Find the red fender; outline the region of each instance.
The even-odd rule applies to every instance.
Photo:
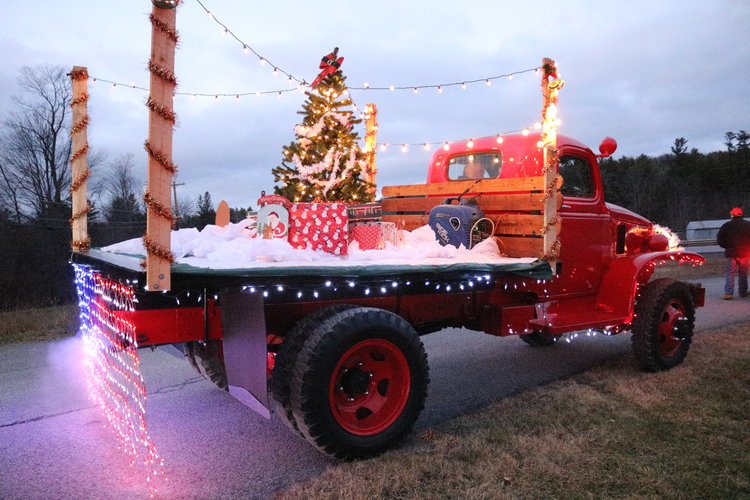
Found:
[[[705,258],[696,253],[680,251],[667,251],[645,253],[618,258],[612,261],[602,280],[597,297],[596,306],[616,316],[627,317],[629,323],[633,316],[637,288],[640,284],[648,282],[656,266],[671,261],[677,261],[683,263],[689,263],[695,266],[705,263]]]

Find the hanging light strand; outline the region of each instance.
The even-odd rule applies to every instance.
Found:
[[[432,146],[438,146],[446,148],[451,144],[466,143],[468,148],[470,148],[474,145],[468,145],[468,143],[475,139],[464,139],[456,141],[446,141],[424,142],[407,143],[395,142],[378,142],[375,147],[381,152],[386,152],[389,147],[399,147],[401,152],[408,152],[410,147],[420,147],[426,150],[430,150]],[[537,122],[532,126],[519,129],[511,130],[496,134],[497,142],[502,144],[504,135],[507,135],[520,133],[524,135],[529,135],[532,129],[539,130],[541,127],[541,123]]]
[[[446,83],[422,85],[412,85],[398,86],[392,85],[385,87],[380,87],[372,86],[366,83],[361,87],[348,87],[353,90],[364,90],[369,91],[376,90],[381,91],[385,90],[389,91],[406,90],[413,92],[414,94],[418,94],[420,89],[436,89],[438,93],[442,93],[444,89],[448,87],[459,86],[465,90],[468,84],[483,82],[488,88],[492,81],[506,78],[510,80],[516,75],[533,72],[537,74],[542,67],[536,67],[518,71],[512,72],[494,76]]]
[[[278,72],[284,75],[290,80],[307,86],[306,82],[297,78],[290,73],[286,71],[274,64],[267,58],[258,53],[254,48],[239,38],[228,26],[223,23],[205,6],[201,0],[196,0],[197,4],[205,11],[207,16],[223,28],[222,34],[226,36],[230,36],[242,45],[243,52],[247,53],[251,53],[256,56],[262,65],[268,64],[272,69],[276,76]],[[236,93],[226,95],[236,95]]]

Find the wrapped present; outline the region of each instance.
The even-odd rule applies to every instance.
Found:
[[[343,203],[293,203],[289,212],[289,242],[295,249],[303,249],[322,250],[335,255],[346,255],[348,251],[348,224],[347,205]]]
[[[397,246],[398,233],[396,224],[392,222],[370,222],[368,223],[360,223],[350,227],[350,241],[357,241],[360,250],[384,249],[387,241]]]
[[[377,221],[381,218],[382,212],[380,203],[373,202],[371,203],[353,205],[348,205],[348,214],[350,226],[355,223],[364,222],[372,222]]]

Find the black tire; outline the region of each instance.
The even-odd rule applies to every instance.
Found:
[[[227,390],[228,385],[226,372],[221,347],[221,341],[216,339],[210,339],[204,342],[186,342],[187,351],[186,356],[191,363],[199,372],[202,376],[216,385],[223,390]]]
[[[632,346],[635,357],[640,367],[645,370],[654,372],[671,368],[682,362],[686,356],[691,344],[694,331],[695,307],[692,293],[689,284],[662,277],[646,285],[639,298],[635,307],[635,317],[632,324]]]
[[[280,346],[277,354],[269,383],[269,391],[272,407],[283,423],[295,432],[300,433],[292,413],[290,398],[290,382],[293,369],[300,351],[312,332],[326,319],[342,311],[357,307],[351,304],[334,304],[316,310],[297,322],[287,334]]]
[[[547,346],[554,345],[559,337],[559,335],[555,335],[546,333],[539,331],[535,330],[528,334],[519,334],[519,338],[524,342],[529,345],[535,347],[542,347]]]
[[[409,432],[424,407],[429,379],[427,356],[421,341],[412,326],[395,314],[375,308],[355,308],[335,314],[313,331],[300,352],[293,370],[291,389],[291,403],[294,417],[300,431],[307,440],[321,451],[337,458],[346,460],[369,457],[387,449]]]

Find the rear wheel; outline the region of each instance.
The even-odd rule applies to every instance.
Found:
[[[340,312],[357,307],[350,304],[336,304],[318,309],[296,323],[287,334],[282,343],[277,354],[269,383],[269,388],[272,404],[276,413],[285,425],[299,434],[299,430],[293,416],[290,398],[290,382],[293,368],[302,347],[313,331],[326,319]]]
[[[306,439],[322,451],[341,459],[363,458],[384,451],[409,432],[424,407],[429,377],[426,353],[418,335],[410,325],[397,315],[382,310],[370,308],[356,308],[338,313],[319,326],[305,343],[294,366],[291,388],[291,402],[293,414],[298,427]]]
[[[537,347],[549,346],[555,344],[560,335],[556,335],[550,334],[535,330],[528,334],[520,334],[519,337],[522,341],[532,346]]]
[[[196,341],[186,343],[186,356],[190,362],[198,371],[202,376],[216,385],[220,388],[226,390],[228,386],[226,370],[224,365],[221,341],[217,339],[208,339],[210,340],[200,342]]]
[[[632,324],[632,345],[634,354],[641,368],[648,371],[656,371],[668,369],[682,362],[686,356],[691,344],[694,330],[695,308],[692,294],[688,284],[667,278],[662,278],[649,283],[643,291],[635,308],[635,317]]]

